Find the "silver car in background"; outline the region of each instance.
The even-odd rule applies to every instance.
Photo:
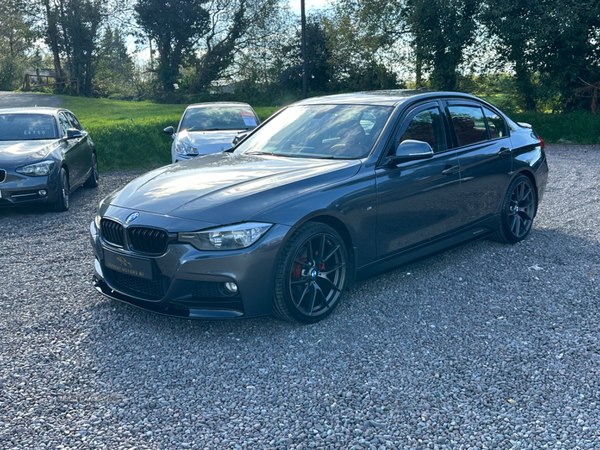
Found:
[[[188,106],[182,116],[177,131],[171,126],[164,129],[165,133],[172,136],[173,140],[171,151],[173,163],[212,153],[220,152],[231,148],[233,139],[240,134],[256,128],[260,122],[257,115],[249,104],[234,102],[214,102],[194,104]]]

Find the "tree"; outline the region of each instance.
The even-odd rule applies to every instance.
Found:
[[[535,0],[487,0],[484,4],[482,15],[482,21],[490,32],[489,40],[496,43],[495,48],[499,55],[501,60],[507,60],[514,64],[515,78],[515,85],[521,100],[521,106],[526,110],[535,110],[537,99],[533,80],[537,69],[536,58],[536,35],[543,24],[540,19],[544,7],[541,1]]]
[[[458,68],[463,61],[463,51],[473,42],[476,25],[476,16],[479,4],[478,0],[408,0],[405,12],[407,23],[413,35],[413,46],[417,63],[417,84],[420,77],[421,68],[428,69],[431,73],[429,81],[432,88],[442,90],[457,90]]]
[[[30,46],[33,36],[30,31],[30,21],[26,16],[26,5],[20,0],[4,0],[0,5],[0,90],[13,90],[22,80],[27,60],[26,52]]]
[[[196,73],[190,88],[192,92],[201,92],[206,90],[214,81],[223,76],[228,68],[234,63],[236,56],[241,56],[246,49],[254,45],[258,45],[262,37],[269,34],[269,23],[271,18],[276,15],[280,0],[212,0],[209,7],[210,19],[208,30],[199,43],[199,53],[192,60]]]
[[[163,0],[139,0],[135,6],[136,19],[145,34],[157,44],[159,55],[158,77],[165,91],[173,91],[179,77],[179,68],[185,56],[190,54],[201,37],[209,32],[209,12],[202,7],[208,0],[171,0],[167,2]]]
[[[123,36],[119,30],[108,27],[105,31],[102,39],[98,48],[96,61],[94,65],[93,95],[101,97],[107,97],[112,94],[119,94],[126,97],[133,95],[135,87],[134,84],[134,64],[127,50]]]

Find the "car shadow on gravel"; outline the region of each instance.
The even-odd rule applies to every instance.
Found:
[[[115,320],[129,322],[131,329],[140,329],[178,341],[190,339],[205,333],[218,337],[223,337],[233,333],[247,339],[259,334],[278,335],[298,330],[303,334],[319,333],[323,330],[333,330],[351,339],[362,329],[379,329],[383,326],[404,327],[406,333],[413,325],[416,317],[439,322],[443,317],[452,322],[470,323],[490,314],[512,309],[514,304],[528,304],[542,308],[554,296],[553,305],[559,308],[561,295],[576,292],[586,298],[598,292],[594,274],[600,273],[600,254],[597,243],[567,235],[557,231],[535,229],[528,240],[513,246],[501,244],[487,240],[481,240],[431,258],[358,283],[347,293],[342,303],[330,317],[319,323],[310,326],[288,323],[269,317],[251,319],[211,321],[180,319],[160,315],[94,294],[96,298],[103,298],[92,307],[92,316],[101,323],[108,314],[111,323]]]

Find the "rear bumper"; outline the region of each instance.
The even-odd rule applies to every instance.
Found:
[[[112,247],[103,240],[92,221],[90,228],[91,241],[95,255],[94,287],[103,295],[155,313],[190,319],[230,319],[246,317],[258,317],[271,314],[275,272],[281,243],[291,228],[277,224],[256,244],[246,249],[236,251],[218,252],[200,251],[188,244],[172,243],[164,254],[159,256],[147,256]],[[115,272],[106,266],[104,255],[106,251],[119,254],[126,258],[141,258],[152,261],[153,273],[151,280]],[[227,291],[224,284],[229,282],[235,283],[239,289],[235,295]]]

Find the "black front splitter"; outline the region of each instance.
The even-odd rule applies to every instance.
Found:
[[[208,320],[212,319],[217,320],[238,318],[244,316],[243,312],[237,311],[213,309],[198,309],[188,308],[184,306],[174,306],[170,304],[165,305],[148,302],[136,299],[125,295],[109,287],[106,282],[94,276],[93,281],[93,285],[97,291],[109,298],[120,301],[138,308],[156,313],[158,314],[186,319],[201,319]]]

